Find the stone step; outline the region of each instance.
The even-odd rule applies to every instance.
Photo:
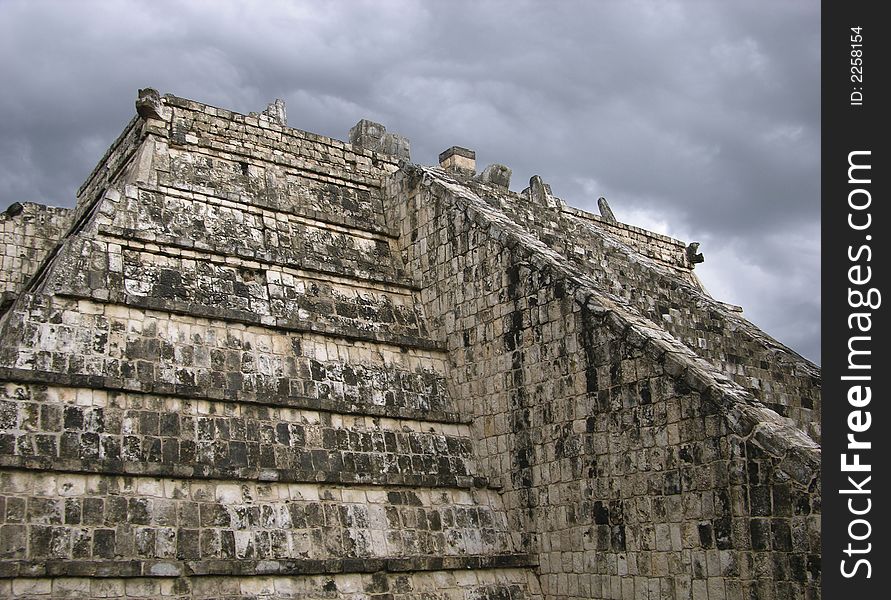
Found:
[[[333,277],[245,260],[194,252],[147,249],[146,245],[130,240],[93,240],[79,236],[68,240],[42,286],[42,292],[82,298],[93,298],[105,302],[300,331],[317,331],[354,339],[388,342],[411,347],[436,349],[441,346],[429,339],[423,317],[411,291],[403,287],[367,283],[337,276]]]
[[[223,399],[247,401],[279,396],[313,398],[356,406],[384,406],[441,413],[455,412],[445,386],[444,354],[383,344],[339,339],[313,333],[284,332],[269,328],[73,299],[25,293],[5,316],[0,333],[0,366],[22,369],[110,378],[118,387],[163,393],[212,395]]]
[[[64,473],[118,475],[130,476],[139,475],[188,479],[209,479],[227,477],[234,481],[253,481],[297,483],[357,484],[370,485],[447,487],[464,489],[477,488],[496,489],[486,477],[478,476],[431,473],[426,474],[357,472],[332,470],[331,465],[337,463],[327,455],[319,452],[312,455],[312,462],[321,461],[318,468],[309,469],[241,468],[219,467],[203,465],[173,465],[153,462],[147,463],[116,461],[97,459],[66,459],[41,456],[22,456],[0,455],[0,467],[14,470],[23,469],[33,471]]]
[[[99,390],[6,384],[0,392],[0,463],[10,467],[108,473],[147,473],[180,477],[223,477],[285,481],[326,481],[408,485],[471,485],[475,480],[469,426],[379,417],[333,414],[311,410],[220,401],[193,400],[136,393],[110,393]]]
[[[306,268],[348,276],[398,283],[404,279],[389,236],[286,213],[264,210],[245,202],[225,202],[206,196],[189,197],[126,187],[126,195],[115,201],[107,196],[95,223],[108,233],[166,245],[192,248],[299,268]]]
[[[282,213],[302,215],[318,215],[327,221],[377,232],[387,232],[383,217],[380,179],[363,177],[347,172],[316,173],[249,156],[224,153],[215,156],[207,154],[200,149],[193,148],[188,151],[170,149],[162,160],[167,161],[168,170],[158,171],[157,180],[149,183],[149,187],[165,190],[173,194],[198,194],[221,200],[231,200]]]
[[[460,413],[410,408],[393,404],[371,404],[357,405],[345,398],[325,398],[301,396],[292,394],[236,394],[233,402],[269,407],[285,407],[312,410],[346,416],[355,415],[404,419],[434,423],[469,424],[472,420]],[[23,384],[41,384],[69,388],[86,388],[98,391],[153,394],[197,401],[218,401],[224,399],[220,390],[202,389],[193,386],[182,386],[171,390],[169,385],[163,383],[155,386],[98,375],[71,374],[37,370],[0,367],[0,382]]]
[[[505,517],[491,491],[448,488],[392,488],[220,480],[185,480],[151,477],[8,471],[0,473],[0,517],[0,558],[37,563],[44,561],[113,561],[123,556],[150,566],[158,561],[209,561],[218,564],[201,574],[248,573],[230,561],[283,561],[294,564],[289,572],[319,568],[327,561],[372,560],[391,562],[400,558],[445,569],[442,559],[472,560],[465,566],[479,568],[487,561],[517,554]],[[125,571],[109,572],[116,576],[162,574],[156,571]],[[20,575],[67,574],[58,571],[41,573],[19,569]],[[89,573],[68,571],[72,577]],[[352,566],[346,570],[362,571],[362,567]],[[194,568],[177,574],[200,572]]]
[[[91,577],[102,578],[157,577],[161,578],[223,576],[298,576],[330,574],[414,573],[453,570],[475,570],[530,567],[535,565],[532,556],[523,553],[441,557],[401,557],[334,559],[278,559],[258,560],[244,559],[228,560],[220,559],[198,560],[144,560],[136,559],[114,560],[12,560],[0,565],[0,578],[41,577]]]
[[[386,570],[388,564],[384,563],[385,569],[369,572],[282,575],[274,574],[236,576],[216,575],[185,577],[60,577],[56,578],[24,577],[13,579],[0,579],[0,596],[21,598],[66,597],[90,600],[150,598],[204,600],[243,600],[247,598],[261,598],[271,600],[306,600],[310,598],[337,598],[347,600],[494,600],[540,600],[542,596],[537,579],[530,569],[510,567],[474,569],[412,571]],[[102,572],[111,573],[118,565],[112,565]],[[393,561],[392,568],[403,568],[401,563]],[[378,567],[378,562],[369,562],[370,567]]]

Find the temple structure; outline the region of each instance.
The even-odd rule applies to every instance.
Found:
[[[247,116],[147,89],[139,92],[135,115],[78,192],[75,209],[14,203],[0,218],[0,597],[33,598],[512,600],[528,599],[777,600],[820,598],[820,370],[746,321],[739,308],[711,299],[694,276],[698,247],[621,223],[602,199],[598,216],[568,206],[537,176],[519,193],[509,190],[511,169],[494,164],[477,173],[474,151],[454,146],[441,154],[439,167],[412,164],[408,140],[371,121],[359,121],[346,143],[287,127],[284,102]]]

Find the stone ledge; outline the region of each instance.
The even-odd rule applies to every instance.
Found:
[[[78,300],[85,299],[118,305],[131,306],[143,309],[221,321],[241,323],[275,331],[293,333],[309,333],[341,338],[352,341],[391,345],[403,349],[411,349],[445,353],[445,344],[431,340],[409,335],[388,333],[383,331],[366,331],[355,328],[343,326],[339,327],[309,323],[304,324],[292,319],[273,317],[275,324],[267,323],[261,315],[245,311],[153,297],[124,294],[119,299],[115,293],[105,302],[86,294],[68,293],[57,293],[56,296]]]
[[[122,132],[111,145],[97,163],[84,182],[77,191],[78,199],[94,180],[105,173],[106,163],[122,144],[127,137],[138,130],[141,135],[141,120],[138,116],[134,115],[124,128]]]
[[[192,185],[187,187],[163,184],[155,185],[140,183],[139,190],[173,196],[184,197],[197,193],[208,201],[216,199],[243,205],[258,210],[267,210],[272,212],[290,215],[316,221],[323,224],[340,226],[390,238],[397,237],[386,227],[373,222],[364,221],[345,215],[336,215],[309,208],[290,208],[277,205],[261,196],[247,197],[239,193],[228,193],[222,195],[191,189]],[[310,172],[292,167],[300,176],[317,181],[325,181],[320,177],[312,177],[307,175],[319,175],[318,173]],[[330,178],[341,179],[332,175]]]
[[[535,567],[537,563],[532,555],[524,553],[443,557],[345,558],[334,559],[230,560],[221,559],[199,560],[63,560],[56,559],[38,560],[0,560],[0,578],[33,577],[99,577],[103,578],[209,576],[305,575],[355,573],[438,571]]]
[[[400,487],[405,486],[439,488],[488,488],[488,478],[483,476],[430,474],[416,475],[405,473],[361,473],[337,471],[258,468],[217,467],[208,465],[183,465],[98,459],[94,460],[63,459],[51,457],[34,456],[0,455],[0,468],[69,473],[90,473],[110,475],[163,477],[175,479],[215,479],[291,483],[316,483],[374,485]]]
[[[395,165],[399,163],[394,157],[369,150],[356,151],[350,143],[292,127],[273,125],[268,128],[285,136],[328,146],[341,151],[352,152],[358,156],[374,157],[383,162],[387,162]],[[252,125],[249,121],[252,117],[226,109],[176,96],[168,93],[162,96],[163,101],[166,105],[200,113],[205,113],[207,108],[215,109],[216,116],[221,119],[239,123],[257,130],[258,133],[264,130],[257,125]]]
[[[566,206],[561,211],[584,220],[596,222],[599,225],[620,230],[633,232],[652,239],[661,241],[676,247],[682,252],[686,246],[684,242],[675,238],[636,226],[620,222],[615,223],[611,223],[607,221],[602,217],[579,208],[570,206]]]
[[[213,138],[207,138],[203,137],[194,142],[178,143],[171,138],[171,147],[178,150],[215,157],[243,159],[266,162],[270,164],[298,170],[302,175],[311,175],[319,177],[333,177],[332,172],[321,167],[323,161],[313,158],[309,155],[300,151],[288,152],[278,156],[279,160],[272,160],[245,149],[232,146],[221,141],[218,135],[212,134]],[[370,155],[365,157],[371,160],[373,168],[381,171],[380,178],[390,172],[380,166],[390,165],[394,171],[401,162],[393,162],[391,157],[377,152],[369,151]],[[358,179],[352,180],[364,184],[369,184],[377,179],[369,172],[366,179]],[[268,145],[263,147],[274,150],[274,145]],[[358,156],[364,155],[352,152]],[[351,180],[339,177],[347,181]]]
[[[106,225],[99,225],[98,233],[111,238],[125,240],[135,240],[150,244],[161,245],[219,256],[230,256],[234,258],[252,260],[262,263],[290,268],[337,277],[378,284],[404,288],[413,291],[417,291],[421,289],[406,277],[398,275],[392,278],[376,278],[354,273],[342,272],[304,264],[299,265],[265,256],[255,252],[250,252],[246,249],[242,252],[234,252],[230,254],[224,254],[188,240],[174,236],[151,234],[133,229]]]
[[[301,396],[263,394],[260,398],[252,394],[241,393],[235,398],[227,398],[221,393],[210,393],[195,386],[165,384],[159,381],[147,384],[137,380],[126,380],[98,375],[73,374],[4,367],[0,367],[0,381],[5,381],[76,388],[87,388],[110,391],[152,394],[197,400],[220,401],[324,411],[337,414],[357,415],[453,424],[468,424],[473,421],[459,413],[430,410],[424,411],[409,408],[372,405],[358,407],[344,402]]]
[[[409,296],[412,292],[421,291],[419,287],[405,277],[401,283],[389,284],[367,278],[318,272],[310,268],[295,267],[260,261],[211,250],[195,244],[189,240],[177,236],[152,234],[144,235],[145,240],[135,239],[123,236],[124,228],[99,226],[100,231],[106,238],[114,238],[114,242],[120,245],[122,250],[132,251],[177,259],[187,259],[206,262],[217,266],[242,268],[254,270],[262,270],[268,266],[279,267],[282,274],[287,273],[297,278],[315,280],[343,286],[360,287],[373,291]],[[98,237],[91,241],[111,242],[111,240]],[[165,240],[174,240],[169,246]]]

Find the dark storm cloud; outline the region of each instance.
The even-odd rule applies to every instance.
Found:
[[[341,2],[6,2],[0,4],[0,206],[22,199],[70,206],[76,188],[133,113],[135,90],[145,85],[242,112],[258,110],[275,97],[286,99],[290,125],[342,139],[359,118],[372,118],[411,138],[413,159],[433,164],[439,151],[454,144],[475,148],[480,163],[503,162],[514,170],[514,189],[521,189],[532,174],[541,174],[568,203],[596,211],[595,197],[607,195],[619,219],[701,243],[707,260],[697,271],[716,298],[743,305],[750,319],[809,357],[819,360],[819,9],[813,2],[604,2]]]

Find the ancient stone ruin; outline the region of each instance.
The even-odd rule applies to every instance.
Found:
[[[550,599],[779,600],[820,597],[820,371],[744,319],[739,309],[710,298],[692,272],[699,248],[619,222],[604,200],[601,217],[568,206],[537,176],[520,194],[509,190],[511,169],[494,164],[477,175],[474,151],[455,146],[443,153],[441,167],[412,164],[408,139],[367,120],[356,124],[347,143],[289,128],[281,101],[249,117],[148,89],[140,91],[136,114],[80,189],[73,210],[17,203],[0,216],[0,382],[0,597],[39,598],[490,600]]]

